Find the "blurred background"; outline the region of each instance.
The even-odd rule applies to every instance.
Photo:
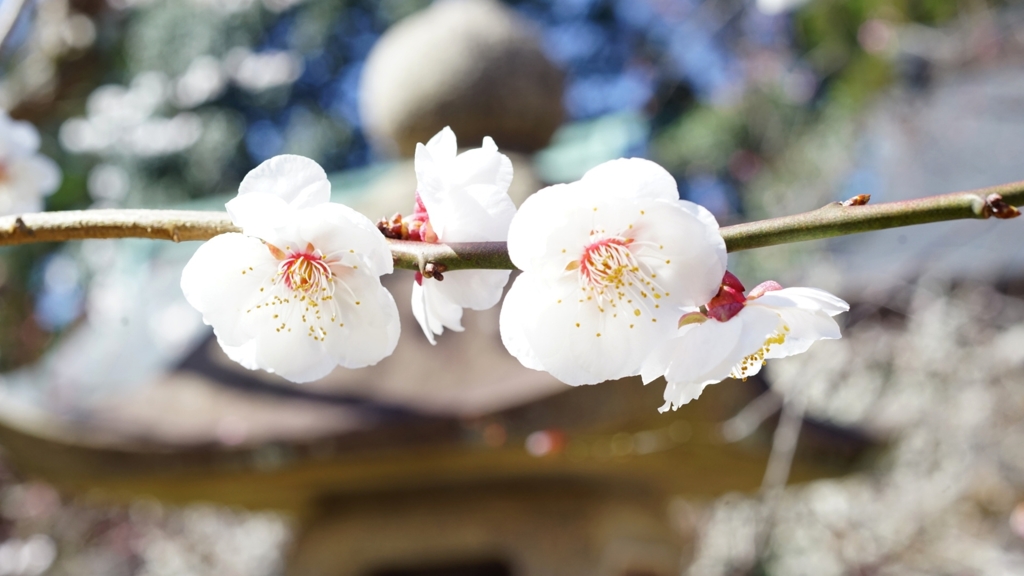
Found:
[[[852,303],[841,341],[820,343],[806,355],[774,362],[760,378],[719,384],[676,413],[659,415],[661,387],[628,380],[575,390],[519,366],[499,344],[496,311],[467,312],[465,334],[446,333],[434,349],[419,335],[407,306],[411,272],[389,277],[406,328],[395,356],[370,369],[336,373],[302,388],[231,365],[179,292],[179,272],[197,245],[134,241],[98,241],[3,248],[0,261],[0,575],[279,575],[428,576],[840,574],[1019,574],[1024,572],[1024,237],[1019,221],[939,224],[732,254],[729,265],[749,287],[767,279],[828,289]],[[305,154],[330,173],[334,197],[376,219],[413,206],[412,149],[448,124],[468,148],[489,134],[514,161],[516,203],[544,185],[575,180],[599,162],[624,156],[647,156],[673,172],[683,197],[708,207],[723,224],[794,213],[863,193],[884,202],[997,184],[1024,178],[1024,5],[977,0],[12,0],[1,1],[0,106],[40,129],[43,152],[61,164],[64,183],[46,202],[49,210],[123,207],[221,209],[247,171],[277,153]]]

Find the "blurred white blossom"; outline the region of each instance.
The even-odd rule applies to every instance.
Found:
[[[0,576],[36,576],[43,573],[51,566],[57,555],[56,545],[50,536],[42,534],[37,534],[25,539],[14,538],[4,541],[0,546]]]
[[[0,214],[11,214],[40,211],[43,207],[43,198],[56,190],[62,178],[60,169],[53,160],[38,153],[40,139],[38,131],[28,122],[12,120],[5,112],[0,111]]]
[[[303,65],[301,57],[293,51],[267,51],[256,53],[244,47],[239,47],[231,50],[225,57],[224,65],[234,82],[244,89],[253,92],[257,92],[292,83],[300,76],[303,70]]]
[[[226,78],[220,62],[215,57],[204,55],[193,60],[186,71],[176,80],[174,88],[174,101],[181,108],[193,108],[218,96],[223,92],[226,86]]]
[[[169,117],[161,117],[157,115],[171,95],[172,87],[167,75],[157,72],[149,72],[138,75],[129,86],[105,85],[95,90],[86,101],[86,117],[76,117],[65,121],[60,130],[60,140],[65,149],[74,153],[99,153],[143,157],[165,156],[185,150],[197,142],[202,134],[203,128],[200,118],[192,112],[181,112]]]

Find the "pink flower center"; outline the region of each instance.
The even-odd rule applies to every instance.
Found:
[[[294,291],[311,292],[319,292],[325,290],[332,273],[329,267],[324,261],[322,255],[304,253],[294,255],[282,263],[280,269],[283,275],[283,280],[288,287]]]
[[[295,328],[316,341],[323,342],[332,326],[345,328],[345,320],[335,298],[338,294],[344,300],[358,306],[360,302],[357,296],[342,279],[349,268],[356,269],[357,265],[343,266],[340,259],[323,253],[309,242],[302,250],[295,250],[288,246],[283,249],[267,242],[266,247],[278,263],[276,272],[269,274],[258,288],[259,296],[246,313],[262,315],[269,321],[269,326],[279,333],[290,332]],[[251,266],[241,273],[256,272]],[[340,266],[337,274],[332,266]]]
[[[285,286],[294,292],[300,292],[311,296],[330,291],[333,274],[329,264],[322,252],[311,244],[307,244],[305,250],[285,252],[272,245],[268,244],[270,251],[280,262],[278,269],[278,275]]]
[[[635,259],[628,248],[630,240],[617,237],[611,237],[594,242],[586,246],[582,256],[579,261],[579,274],[584,282],[595,288],[620,287],[624,286],[628,275],[637,268]]]
[[[655,275],[643,264],[637,258],[630,248],[633,239],[614,236],[596,240],[585,247],[580,258],[567,266],[566,270],[578,270],[579,284],[585,300],[596,300],[599,311],[604,312],[606,305],[617,309],[621,306],[632,311],[633,316],[641,316],[641,308],[661,308],[655,301],[667,294],[654,282]]]

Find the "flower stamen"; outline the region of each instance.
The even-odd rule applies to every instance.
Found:
[[[609,308],[618,308],[620,303],[631,309],[634,316],[643,315],[641,308],[660,307],[653,302],[660,299],[666,294],[655,281],[648,267],[639,260],[632,250],[633,239],[614,236],[596,239],[585,247],[580,259],[572,262],[566,267],[567,271],[577,271],[581,291],[588,300],[594,299],[599,312],[604,312]],[[639,306],[633,304],[634,300],[643,305]]]
[[[789,330],[788,326],[783,326],[783,332],[777,331],[768,336],[760,349],[742,359],[738,365],[734,366],[730,374],[731,378],[746,380],[746,378],[759,370],[766,362],[766,357],[772,347],[781,345],[785,342],[786,334]]]
[[[301,252],[287,247],[283,250],[268,243],[267,248],[279,263],[276,273],[267,280],[269,285],[261,286],[260,291],[266,296],[246,312],[280,306],[284,321],[274,327],[277,332],[291,332],[290,322],[297,318],[307,326],[307,335],[320,342],[324,341],[328,333],[327,326],[332,324],[345,325],[340,321],[341,313],[335,300],[335,289],[339,285],[347,290],[352,299],[356,298],[350,288],[338,278],[332,266],[340,264],[338,260],[325,255],[310,243]],[[278,318],[280,314],[273,314],[274,319]],[[324,321],[328,315],[330,320]]]
[[[333,292],[333,285],[331,281],[333,274],[329,265],[322,253],[309,244],[304,252],[290,254],[279,264],[278,273],[285,285],[294,292],[300,292],[306,295],[312,295],[327,291]]]

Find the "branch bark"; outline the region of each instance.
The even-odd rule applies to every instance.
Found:
[[[144,238],[175,241],[207,240],[222,233],[242,231],[232,224],[226,212],[130,209],[132,210],[101,210],[49,212],[25,214],[0,218],[0,245],[11,245],[41,242],[56,242],[72,240],[115,238]]]
[[[934,222],[961,219],[1012,218],[1020,214],[1015,207],[1024,204],[1024,180],[993,187],[898,202],[864,205],[865,199],[860,196],[845,203],[836,202],[806,213],[723,227],[721,233],[730,252],[782,244]],[[146,238],[175,241],[207,240],[219,234],[239,231],[224,212],[155,210],[92,210],[36,213],[0,218],[0,246],[32,243],[107,238]],[[444,244],[389,240],[397,268],[417,269],[432,261],[439,272],[465,269],[514,269],[503,242]]]

